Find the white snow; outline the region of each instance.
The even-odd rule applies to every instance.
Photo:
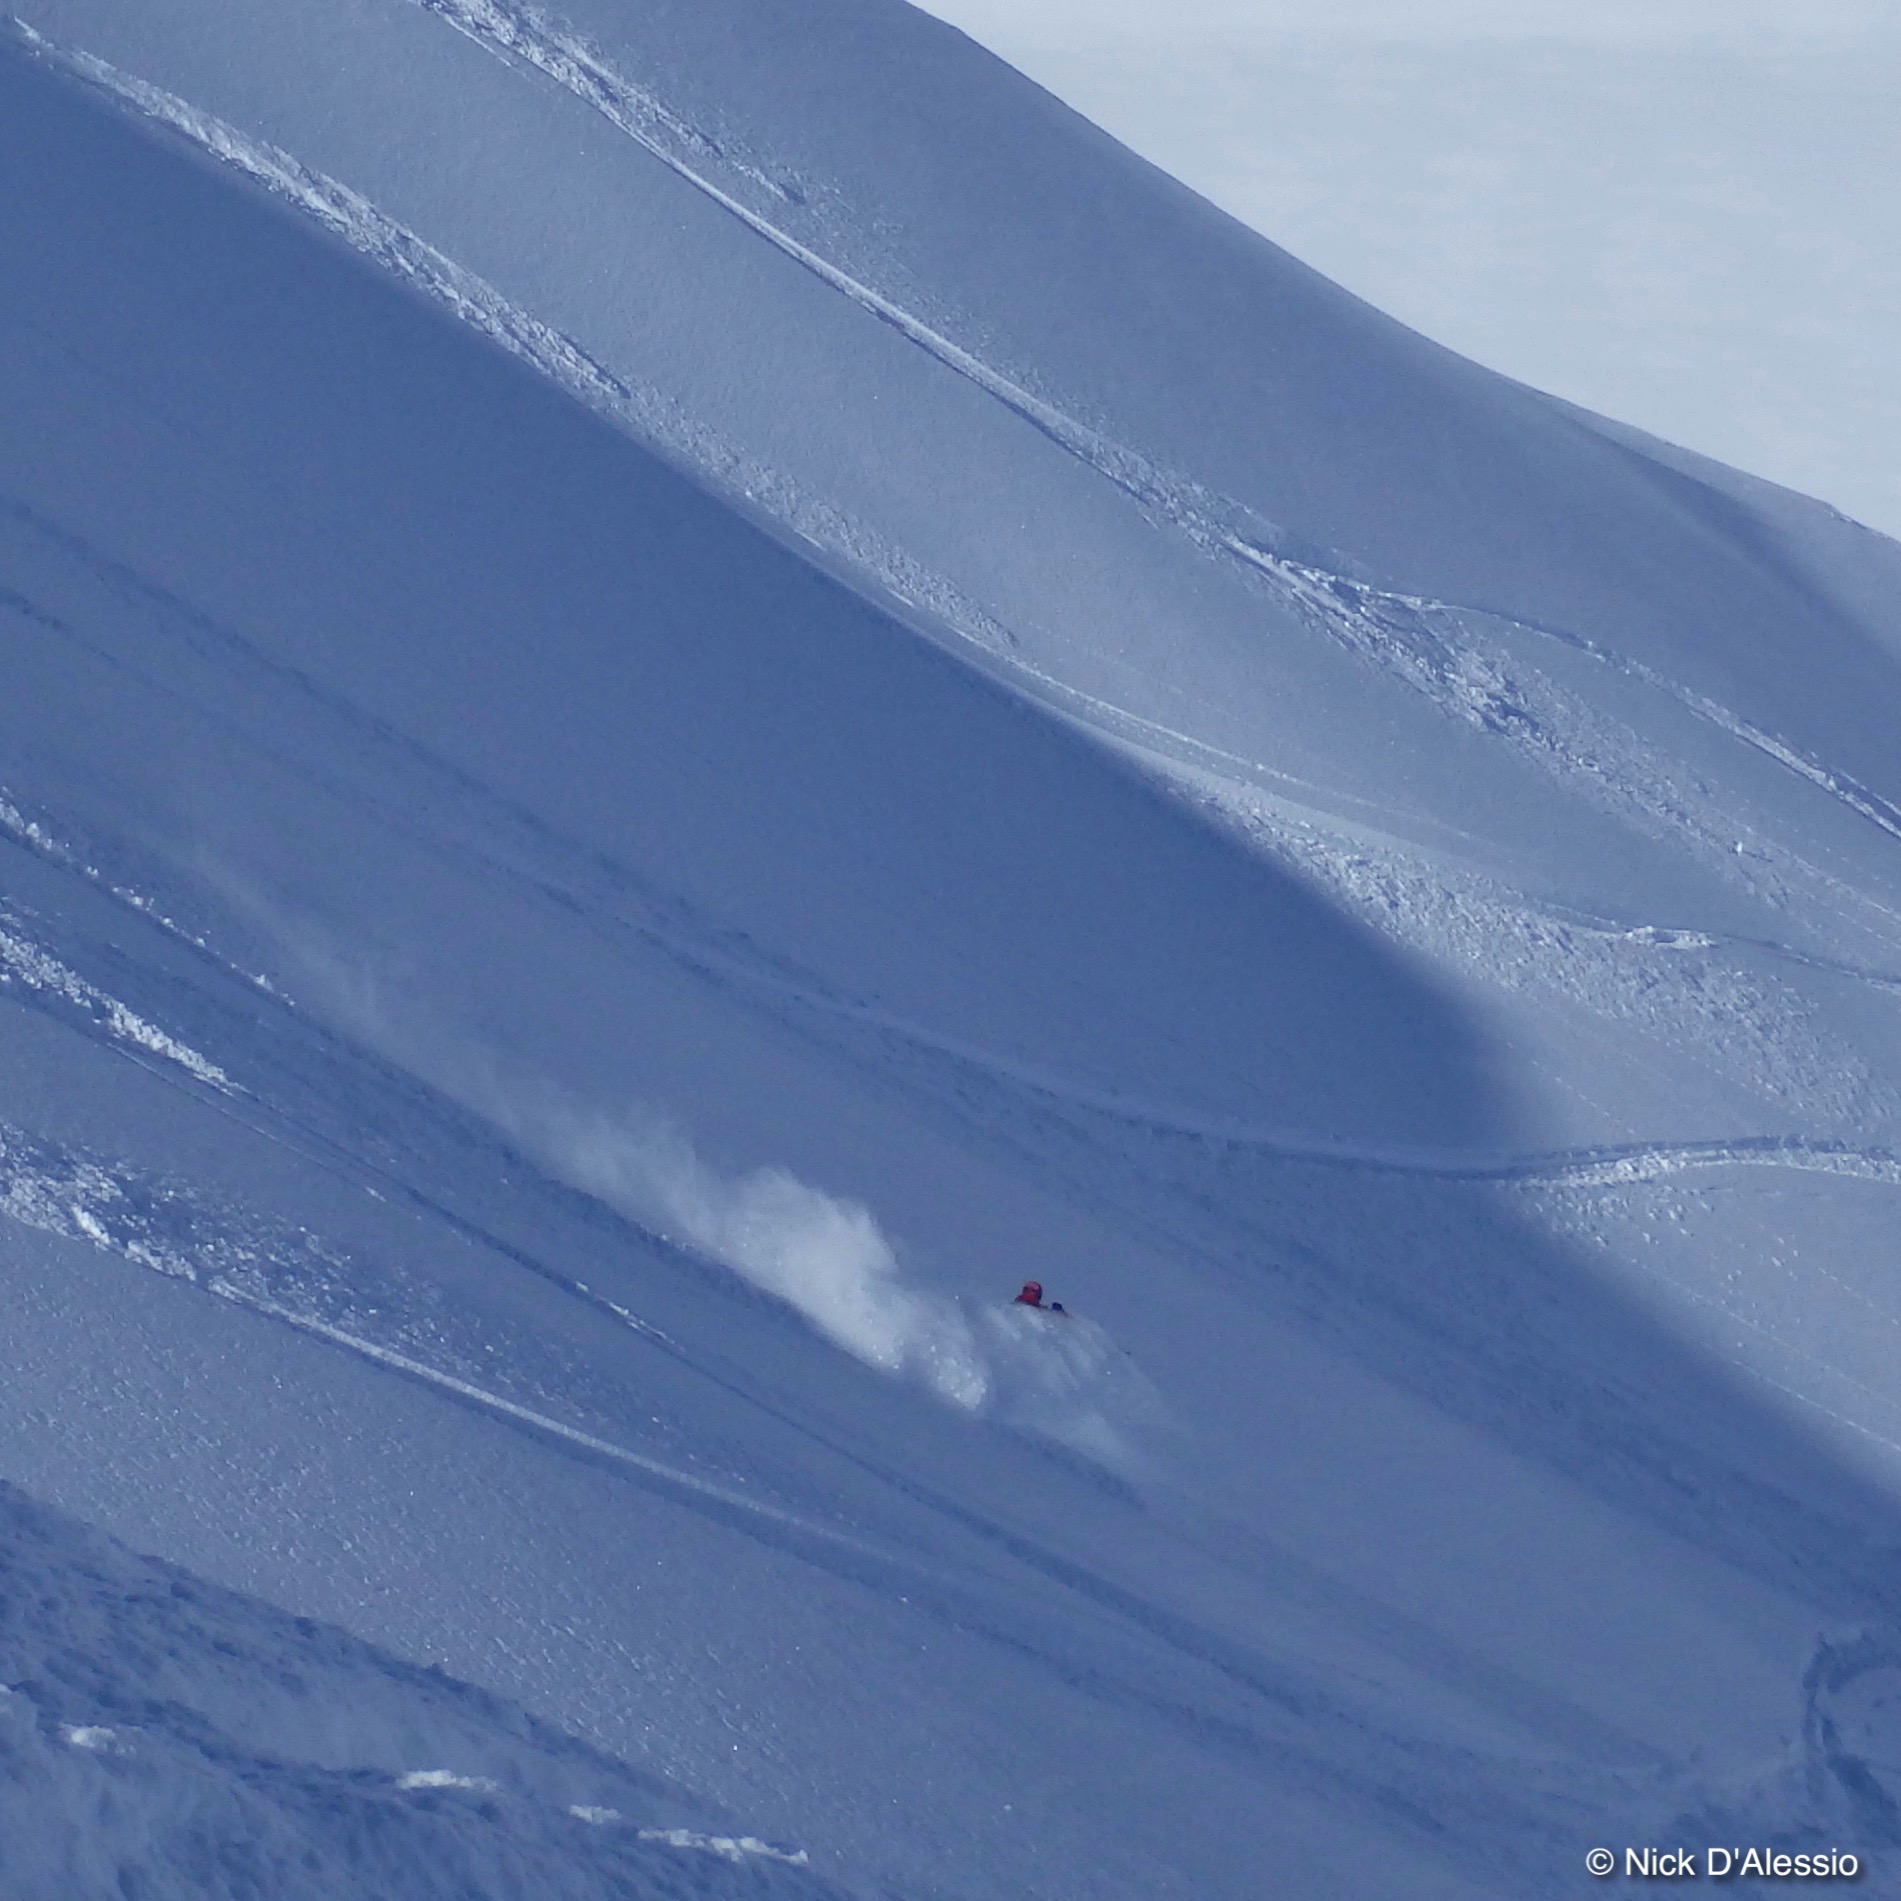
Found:
[[[955,35],[891,0],[707,0],[688,8],[402,0],[23,0],[1,50],[0,338],[0,1396],[0,1476],[99,1534],[17,1498],[0,1553],[35,1552],[1,1723],[0,1867],[21,1893],[104,1894],[134,1865],[188,1893],[211,1843],[253,1843],[252,1894],[314,1895],[344,1866],[365,1895],[597,1894],[642,1881],[1077,1901],[1347,1896],[1571,1895],[1599,1842],[1769,1839],[1885,1859],[1895,1850],[1892,1553],[1901,1547],[1896,1188],[1901,1184],[1901,550],[1812,504],[1496,378],[1383,319],[1169,184]],[[58,1725],[137,1736],[124,1754],[65,1743]],[[1010,1306],[1032,1276],[1068,1317]]]
[[[410,1770],[396,1779],[395,1785],[399,1790],[440,1789],[453,1789],[481,1793],[494,1792],[498,1786],[492,1778],[462,1775],[446,1769]]]
[[[324,1898],[352,1892],[417,1896],[532,1892],[571,1901],[612,1893],[744,1894],[803,1901],[838,1895],[793,1856],[760,1849],[775,1865],[744,1884],[715,1870],[683,1890],[671,1837],[739,1843],[728,1817],[565,1738],[504,1703],[348,1639],[342,1632],[291,1617],[145,1560],[0,1487],[10,1593],[0,1619],[0,1655],[22,1680],[0,1697],[0,1798],[8,1824],[2,1847],[9,1896],[134,1892],[179,1901],[220,1893]],[[448,1749],[495,1772],[389,1771],[407,1751]],[[575,1830],[569,1816],[622,1813],[575,1796],[613,1794],[635,1825],[616,1832]],[[69,1718],[90,1701],[137,1710],[138,1728]]]
[[[99,1021],[111,1037],[175,1063],[196,1080],[226,1091],[233,1087],[228,1076],[187,1045],[165,1033],[114,998],[82,980],[25,936],[0,924],[0,986],[17,985],[44,994]]]
[[[526,1099],[496,1098],[489,1113],[559,1178],[658,1230],[680,1238],[805,1314],[824,1335],[881,1372],[914,1372],[922,1383],[952,1404],[974,1409],[984,1405],[991,1387],[968,1321],[955,1301],[904,1285],[893,1247],[865,1206],[824,1193],[782,1169],[759,1169],[729,1181],[706,1164],[679,1130],[588,1112],[531,1090]]]
[[[751,1836],[737,1837],[712,1836],[686,1829],[644,1829],[638,1832],[641,1840],[664,1843],[671,1847],[708,1853],[741,1866],[751,1859],[763,1859],[798,1866],[805,1866],[809,1857],[802,1851],[785,1852]]]

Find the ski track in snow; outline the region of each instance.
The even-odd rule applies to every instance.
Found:
[[[1213,524],[1200,509],[1184,505],[1193,485],[1162,473],[1145,459],[1078,421],[996,369],[887,296],[849,274],[696,169],[660,134],[663,130],[706,153],[718,153],[718,143],[698,133],[576,37],[562,32],[531,8],[506,5],[503,0],[413,0],[507,62],[523,62],[549,76],[765,242],[999,402],[1138,501],[1212,546],[1217,545]]]
[[[1453,716],[1492,724],[1503,698],[1495,662],[1449,643],[1453,666],[1427,669],[1382,620],[1397,613],[1440,619],[1474,615],[1563,644],[1670,697],[1698,717],[1812,785],[1894,838],[1901,839],[1901,810],[1846,775],[1831,770],[1707,696],[1581,635],[1496,612],[1382,590],[1292,559],[1226,525],[1243,520],[1271,543],[1273,536],[1243,505],[1222,497],[1075,418],[974,354],[886,295],[848,273],[699,171],[677,147],[727,163],[783,198],[787,195],[765,174],[735,158],[720,141],[697,130],[576,36],[563,32],[535,9],[498,0],[413,0],[504,60],[526,63],[558,83],[760,238],[977,387],[1209,554],[1228,556],[1278,583],[1278,591],[1338,638],[1409,680]],[[1160,736],[1168,731],[1123,708],[1105,709]],[[1051,687],[1061,685],[1036,669],[1023,668]]]
[[[980,1071],[1051,1101],[1070,1103],[1128,1124],[1249,1147],[1287,1160],[1453,1179],[1610,1186],[1728,1164],[1780,1167],[1887,1182],[1898,1179],[1894,1152],[1786,1135],[1758,1134],[1723,1139],[1658,1141],[1572,1151],[1458,1158],[1318,1145],[1294,1132],[1210,1118],[1180,1104],[1146,1101],[1091,1088],[1075,1080],[932,1031],[897,1014],[836,993],[817,976],[760,952],[738,934],[693,916],[615,865],[572,847],[542,820],[439,761],[423,747],[362,717],[290,671],[262,659],[239,636],[207,628],[232,661],[314,701],[331,718],[347,721],[358,748],[368,739],[404,776],[423,771],[435,797],[388,801],[389,813],[438,810],[445,792],[477,806],[473,829],[482,846],[458,846],[392,815],[387,821],[434,845],[471,857],[490,872],[518,879],[613,928],[626,929],[700,974],[742,986],[800,1014],[842,1021]],[[1718,939],[1642,926],[1616,928],[1615,935],[1641,947],[1674,950],[1711,948]],[[73,859],[42,824],[14,834],[58,863]],[[1774,953],[1893,988],[1884,976],[1826,964],[1785,946],[1768,945]],[[522,841],[521,861],[501,844],[511,833]],[[143,586],[115,569],[114,580]],[[175,618],[178,604],[161,602]]]
[[[746,216],[744,208],[676,160],[669,142],[727,167],[784,202],[802,202],[804,189],[790,173],[746,158],[730,135],[713,135],[683,118],[647,89],[620,74],[580,39],[564,33],[532,9],[507,7],[494,0],[414,0],[422,9],[443,19],[490,52],[531,64],[729,209]]]
[[[827,558],[838,560],[993,658],[1008,654],[1015,637],[950,583],[845,511],[808,495],[798,482],[726,442],[708,426],[688,418],[670,398],[618,376],[567,335],[518,308],[491,285],[385,214],[363,195],[164,90],[80,49],[63,47],[13,16],[0,24],[25,46],[125,107],[183,137],[271,193],[528,365],[623,432],[687,469],[746,513]]]
[[[617,865],[573,846],[547,823],[292,672],[260,656],[238,635],[206,625],[194,637],[201,653],[214,646],[222,665],[260,675],[275,692],[291,689],[330,719],[345,721],[359,749],[366,740],[405,778],[421,771],[435,797],[389,800],[384,822],[542,892],[611,929],[624,929],[700,974],[741,985],[804,1017],[828,1018],[875,1032],[1055,1103],[1064,1103],[1138,1127],[1244,1147],[1293,1162],[1460,1181],[1502,1181],[1570,1187],[1614,1187],[1694,1170],[1736,1166],[1767,1167],[1901,1185],[1901,1157],[1894,1150],[1789,1134],[1646,1141],[1560,1151],[1456,1156],[1318,1143],[1295,1132],[1205,1116],[1188,1107],[1110,1092],[929,1029],[895,1013],[837,993],[815,973],[791,968],[738,934],[692,914]],[[47,951],[6,930],[0,914],[0,987],[14,974],[26,987],[76,1006],[127,1050],[166,1056],[196,1079],[231,1094],[239,1089],[219,1067],[71,972]],[[39,821],[29,822],[9,803],[0,815],[18,844],[91,878],[79,858]],[[420,829],[398,813],[437,811],[445,794],[474,805],[475,846]],[[1690,950],[1753,942],[1650,927],[1594,926],[1645,949]],[[1775,955],[1888,989],[1901,988],[1900,980],[1770,943],[1753,944]],[[185,610],[114,566],[110,579],[139,588],[174,621]],[[157,916],[148,902],[109,887],[107,894],[152,922]],[[238,980],[255,989],[258,979],[214,958]],[[521,859],[504,844],[511,834],[522,842]]]
[[[1082,423],[830,261],[707,176],[681,150],[728,165],[784,201],[800,195],[681,117],[586,45],[533,11],[494,0],[412,0],[509,64],[524,64],[552,79],[763,240],[990,396],[1208,555],[1238,565],[1330,638],[1414,687],[1450,717],[1486,727],[1575,776],[1604,777],[1528,719],[1497,659],[1472,645],[1470,617],[1557,642],[1654,690],[1899,840],[1901,809],[1703,695],[1586,637],[1497,612],[1383,590],[1274,551],[1275,532],[1246,509]],[[347,186],[84,50],[61,47],[16,18],[10,28],[30,48],[249,176],[641,440],[659,446],[820,553],[840,558],[906,604],[922,608],[994,666],[1085,722],[1157,749],[1164,762],[1181,752],[1291,790],[1312,790],[1266,762],[1246,759],[1073,686],[1021,656],[1016,637],[946,579],[923,568],[870,529],[687,419],[671,400],[631,385],[562,333],[528,314]]]
[[[497,1414],[740,1513],[819,1539],[887,1565],[899,1562],[893,1555],[841,1530],[644,1455],[518,1402],[409,1352],[366,1336],[362,1319],[345,1326],[319,1309],[359,1294],[345,1283],[326,1289],[312,1270],[361,1272],[300,1232],[293,1247],[264,1228],[250,1234],[228,1213],[198,1208],[178,1191],[159,1188],[97,1159],[75,1156],[0,1125],[0,1213],[38,1230],[78,1239],[415,1379]],[[269,1290],[273,1284],[294,1290],[301,1302],[295,1307]]]
[[[1585,711],[1547,687],[1543,719],[1467,621],[1552,639],[1658,693],[1889,836],[1901,839],[1901,810],[1692,690],[1595,642],[1484,610],[1381,591],[1279,555],[1230,526],[1247,512],[1079,422],[810,248],[696,168],[716,163],[790,204],[800,190],[723,139],[695,127],[533,11],[492,0],[413,0],[478,43],[559,83],[774,248],[997,401],[1212,557],[1234,563],[1333,640],[1414,687],[1450,716],[1481,726],[1573,777],[1601,771],[1578,740]],[[1574,1191],[1612,1190],[1716,1168],[1769,1168],[1901,1186],[1901,1152],[1788,1134],[1640,1142],[1526,1154],[1458,1155],[1340,1146],[1103,1090],[949,1037],[848,996],[601,859],[394,733],[373,735],[400,772],[422,771],[472,811],[474,843],[429,813],[410,834],[571,906],[604,930],[632,930],[685,965],[773,999],[786,1019],[830,1019],[971,1069],[1034,1105],[1333,1171]],[[626,381],[345,187],[174,97],[14,22],[25,43],[273,192],[630,433],[661,445],[814,545],[862,567],[901,598],[929,608],[1030,689],[1094,730],[1309,794],[1289,776],[1082,692],[1010,653],[1012,638],[950,587]],[[374,1338],[322,1272],[347,1266],[303,1236],[307,1254],[265,1259],[273,1240],[193,1222],[124,1172],[0,1129],[0,1213],[106,1250],[731,1515],[908,1580],[913,1561],[830,1525],[638,1452],[486,1386],[407,1336]],[[1542,1879],[1561,1804],[1544,1800],[1522,1762],[1489,1763],[1383,1731],[1326,1689],[1331,1678],[1252,1655],[1018,1538],[1011,1555],[1245,1690],[1245,1717],[1173,1702],[1162,1713],[1215,1747],[1293,1769],[1289,1777],[1445,1840],[1483,1843],[1510,1875]],[[338,1145],[94,983],[0,911],[0,991],[197,1093],[263,1136],[278,1116],[335,1168]],[[1836,1746],[1832,1700],[1897,1665],[1893,1648],[1845,1640],[1820,1646],[1808,1677],[1803,1786],[1784,1805],[1802,1823],[1826,1803],[1853,1810],[1860,1764]],[[35,817],[0,799],[0,830],[252,987],[258,985],[128,887],[110,884]],[[1764,940],[1572,921],[1572,926],[1660,953],[1748,948],[1892,992],[1901,978]],[[637,1839],[728,1863],[807,1861],[752,1837],[640,1827]],[[1666,775],[1656,774],[1633,797],[1707,851],[1721,835],[1719,813],[1686,811]],[[1159,1703],[1174,1687],[1092,1678],[1087,1649],[1042,1659],[1104,1696]],[[420,1768],[394,1779],[398,1790],[489,1792],[487,1777]],[[118,1734],[108,1725],[72,1724],[62,1740],[86,1755],[111,1756]],[[596,1829],[620,1823],[615,1810],[575,1805],[567,1815]],[[673,1346],[625,1309],[562,1282],[635,1329]],[[1858,1826],[1892,1828],[1891,1810],[1857,1819]],[[1622,734],[1620,759],[1638,758],[1642,739]],[[260,1270],[283,1267],[296,1301]],[[1011,1534],[985,1525],[978,1532],[1002,1547]]]
[[[1890,836],[1901,841],[1901,810],[1847,775],[1834,772],[1700,692],[1597,641],[1546,623],[1526,620],[1495,609],[1385,590],[1233,539],[1231,549],[1262,572],[1274,576],[1309,615],[1345,641],[1376,655],[1458,713],[1506,729],[1518,715],[1496,662],[1461,644],[1470,637],[1466,616],[1557,643],[1674,700],[1697,717],[1811,785]],[[1421,634],[1442,644],[1440,654],[1429,658],[1420,645]]]
[[[1285,1161],[1327,1168],[1463,1182],[1502,1182],[1570,1188],[1619,1187],[1694,1171],[1733,1167],[1771,1168],[1901,1186],[1901,1151],[1822,1138],[1769,1134],[1596,1145],[1567,1150],[1448,1156],[1417,1150],[1324,1143],[1287,1131],[1197,1114],[1182,1107],[1103,1090],[924,1029],[896,1015],[800,986],[779,973],[727,955],[718,958],[725,973],[772,992],[798,1009],[851,1021],[1016,1086],[1028,1095],[1100,1114],[1124,1125],[1246,1149]],[[192,1079],[228,1095],[248,1095],[223,1070],[86,981],[19,932],[18,920],[0,923],[0,995],[12,981],[78,1007],[76,1028],[99,1034],[127,1055],[166,1057]],[[703,969],[708,950],[676,942],[670,945]]]
[[[270,1298],[228,1271],[209,1271],[204,1251],[147,1247],[93,1213],[133,1200],[138,1185],[100,1163],[77,1161],[0,1130],[0,1213],[193,1283],[212,1295],[659,1483],[664,1494],[695,1498],[767,1530],[773,1541],[822,1564],[827,1550],[844,1561],[845,1574],[878,1581],[939,1618],[1020,1649],[1033,1641],[1046,1664],[1113,1704],[1127,1704],[1192,1730],[1200,1745],[1262,1765],[1370,1814],[1399,1815],[1431,1840],[1452,1832],[1475,1840],[1495,1827],[1499,1803],[1513,1810],[1521,1846],[1504,1851],[1534,1867],[1552,1833],[1575,1832],[1576,1799],[1524,1788],[1522,1762],[1460,1750],[1431,1749],[1343,1695],[1331,1676],[1298,1657],[1265,1655],[1124,1588],[895,1472],[880,1474],[914,1499],[959,1525],[1069,1602],[1060,1626],[1073,1632],[1090,1623],[1133,1630],[1237,1699],[1232,1708],[1180,1701],[1181,1691],[1154,1684],[1145,1670],[1106,1670],[1085,1644],[1070,1653],[1052,1625],[1038,1640],[988,1600],[1005,1579],[938,1556],[922,1561],[633,1451],[330,1321]],[[676,1848],[719,1856],[803,1861],[754,1840],[669,1831],[651,1838]],[[1553,1706],[1600,1761],[1627,1753],[1625,1740],[1581,1712]],[[398,1788],[477,1790],[478,1779],[447,1770],[422,1770],[398,1779]],[[210,1237],[210,1255],[250,1256],[255,1244]],[[1528,1698],[1541,1723],[1554,1718],[1533,1692],[1505,1685],[1506,1695]],[[1621,1769],[1599,1769],[1605,1788],[1621,1788]]]
[[[1301,1153],[1309,1152],[1288,1132],[1214,1123],[1181,1105],[1131,1102],[1006,1059],[833,991],[815,972],[801,971],[655,890],[617,865],[573,846],[543,820],[286,668],[259,655],[240,635],[198,620],[191,610],[94,551],[76,546],[15,504],[18,518],[59,542],[110,587],[137,591],[203,659],[250,676],[252,692],[295,693],[309,711],[346,724],[357,748],[369,743],[404,778],[421,770],[432,784],[430,798],[390,797],[383,817],[401,831],[525,884],[613,929],[624,929],[702,975],[764,993],[800,1012],[833,1017],[1126,1120]],[[1490,899],[1484,942],[1495,947],[1501,927],[1527,937],[1534,953],[1553,919],[1557,931],[1663,953],[1747,949],[1886,991],[1901,990],[1901,978],[1767,939],[1723,936],[1550,912],[1548,908]],[[1363,855],[1323,841],[1316,852],[1297,835],[1317,824],[1322,841],[1335,833],[1324,817],[1296,800],[1306,827],[1271,817],[1244,799],[1241,816],[1252,831],[1264,828],[1273,849],[1339,889],[1341,898],[1378,928],[1408,937],[1451,902],[1442,873],[1425,905],[1397,913],[1343,874]],[[204,940],[174,925],[142,894],[110,884],[41,823],[0,800],[0,828],[37,855],[81,875],[204,955]],[[437,810],[445,795],[478,808],[472,830],[480,845],[452,841],[413,826],[401,813]],[[1760,994],[1740,1016],[1733,997],[1714,1045],[1719,1052],[1734,1044],[1736,1023],[1768,1024],[1779,1015]],[[15,605],[57,634],[73,637],[73,630],[19,596]],[[1541,1159],[1518,1155],[1486,1164],[1531,1177]],[[269,980],[225,964],[246,985],[270,992]],[[150,690],[177,694],[176,682],[149,674]],[[1439,948],[1460,961],[1475,953],[1450,940]],[[1867,1170],[1878,1179],[1886,1161],[1871,1152]],[[1830,1159],[1828,1172],[1849,1172],[1853,1164]],[[1364,1161],[1405,1164],[1409,1158],[1367,1156]],[[101,658],[123,666],[104,648],[85,642]],[[1707,1153],[1712,1145],[1696,1142],[1677,1149]],[[1793,1148],[1785,1158],[1791,1167],[1805,1165]],[[1421,947],[1436,947],[1430,930]]]
[[[1248,1717],[1195,1718],[1197,1734],[1252,1761],[1273,1760],[1303,1784],[1443,1828],[1470,1833],[1495,1781],[1494,1769],[1463,1758],[1434,1770],[1403,1737],[1381,1734],[1299,1670],[1242,1653],[1059,1560],[1006,1537],[1003,1548],[1110,1616],[1129,1619],[1177,1652],[1212,1666],[1256,1704]],[[776,1538],[829,1548],[850,1565],[902,1577],[914,1601],[926,1584],[910,1562],[821,1523],[721,1487],[505,1396],[412,1350],[371,1337],[343,1316],[288,1303],[246,1277],[256,1263],[239,1261],[237,1271],[206,1272],[203,1259],[150,1243],[114,1217],[127,1189],[108,1169],[22,1166],[0,1183],[0,1207],[19,1218],[121,1253],[136,1264],[197,1282],[206,1291],[520,1425],[757,1524]],[[1405,1155],[1317,1151],[1309,1144],[1263,1139],[1264,1132],[1177,1116],[1155,1119],[1124,1098],[1087,1096],[1055,1078],[1025,1074],[978,1052],[957,1052],[1026,1094],[1203,1139],[1244,1140],[1287,1159],[1437,1178],[1542,1181],[1569,1187],[1614,1186],[1693,1168],[1746,1162],[1824,1170],[1892,1182],[1898,1175],[1893,1155],[1766,1138],[1727,1143],[1654,1144],[1471,1164]],[[771,983],[785,1001],[837,1013],[837,1000],[796,990],[782,972],[736,957],[730,942],[722,950],[729,971]],[[76,877],[84,873],[49,825],[36,820],[23,842]],[[147,1053],[110,1038],[108,1012],[72,1023],[135,1061]],[[1555,1824],[1534,1798],[1519,1827],[1527,1839],[1543,1839]],[[1141,1685],[1096,1681],[1096,1693],[1148,1702],[1153,1693]],[[248,1126],[267,1105],[232,1103]],[[967,1623],[952,1591],[944,1613]],[[412,771],[421,755],[406,745],[402,757]],[[1281,1733],[1282,1720],[1292,1721],[1302,1740]],[[938,1598],[946,1597],[942,1576],[928,1582]],[[481,831],[493,822],[483,795]]]
[[[516,1422],[733,1511],[822,1542],[891,1569],[908,1569],[906,1561],[860,1538],[809,1517],[766,1502],[632,1450],[509,1399],[489,1389],[319,1319],[267,1301],[230,1282],[218,1279],[206,1283],[209,1292]]]

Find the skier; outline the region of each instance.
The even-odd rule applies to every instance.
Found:
[[[1068,1317],[1066,1308],[1059,1302],[1044,1303],[1042,1285],[1037,1280],[1025,1281],[1022,1289],[1012,1303],[1025,1305],[1040,1311],[1062,1315]]]

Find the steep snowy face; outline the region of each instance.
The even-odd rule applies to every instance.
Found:
[[[1898,550],[1815,507],[1553,404],[1424,344],[1187,197],[950,32],[897,5],[576,6],[560,17],[491,0],[25,0],[0,53],[0,357],[0,1271],[6,1282],[4,1476],[201,1574],[451,1671],[805,1849],[818,1879],[945,1895],[1253,1896],[1268,1865],[1303,1895],[1571,1893],[1587,1846],[1711,1819],[1878,1850],[1889,1826],[1895,1241]],[[547,1821],[512,1812],[455,1850],[507,1859]],[[1065,1319],[1004,1304],[1027,1274],[1073,1311]]]
[[[71,48],[94,85],[312,214],[843,573],[896,599],[970,664],[1092,729],[1238,790],[1239,822],[1311,871],[1301,815],[1394,838],[1610,928],[1770,943],[1857,969],[1878,963],[1894,892],[1895,552],[1820,510],[1643,444],[1451,357],[1367,309],[1140,165],[954,33],[902,7],[584,7],[560,20],[497,0],[296,0],[234,20],[222,6],[50,0],[22,17]],[[1680,1077],[1611,1058],[1537,1105],[1542,1142],[1672,1130],[1686,1108]],[[1691,1036],[1702,1126],[1761,1122],[1713,1077],[1729,1033],[1703,1024]],[[1418,949],[1489,931],[1462,906],[1395,894]],[[1534,962],[1564,991],[1600,981],[1514,934],[1510,958],[1457,956],[1462,965]],[[1323,844],[1329,881],[1387,882]],[[1812,1074],[1818,1058],[1785,1046],[1781,1066]],[[1545,1013],[1529,1011],[1511,1033],[1537,1042]]]
[[[1336,810],[1357,795],[1417,824],[1434,815],[1536,865],[1554,827],[1547,756],[1508,764],[1444,726],[1508,723],[1585,751],[1578,710],[1519,705],[1567,642],[1624,677],[1654,667],[1739,722],[1893,801],[1893,557],[1814,510],[1759,507],[1406,333],[1141,165],[951,31],[903,7],[743,1],[635,9],[600,0],[555,19],[505,0],[290,0],[239,19],[207,0],[44,0],[21,17],[171,95],[185,123],[223,150],[262,140],[353,191],[584,353],[583,381],[700,470],[1012,662],[1017,683],[1117,711],[1151,745],[1201,741],[1262,773],[1291,774]],[[1599,831],[1572,843],[1587,863],[1611,847]]]

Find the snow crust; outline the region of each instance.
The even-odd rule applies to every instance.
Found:
[[[950,31],[895,3],[576,0],[560,19],[504,0],[24,0],[0,47],[0,465],[0,1472],[34,1623],[6,1680],[8,1892],[102,1895],[134,1864],[190,1893],[367,1895],[848,1892],[1121,1900],[1592,1892],[1584,1850],[1704,1830],[1885,1860],[1895,1847],[1896,1259],[1901,550],[1813,504],[1488,375],[1387,321],[1160,177]],[[209,1610],[154,1649],[160,1574]],[[1034,1276],[1070,1315],[1010,1307]]]

